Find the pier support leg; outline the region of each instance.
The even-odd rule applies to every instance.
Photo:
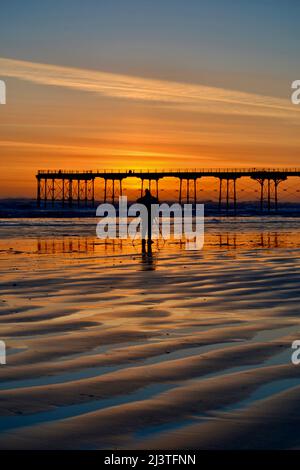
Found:
[[[233,181],[234,187],[234,212],[236,215],[237,211],[237,197],[236,184],[236,180],[235,177]]]
[[[223,181],[221,177],[219,180],[219,212],[221,212],[222,204],[222,185]]]
[[[268,179],[268,209],[269,213],[271,209],[271,181],[272,180]]]
[[[286,181],[287,177],[285,175],[281,175],[281,176],[274,178],[273,183],[274,181],[274,185],[275,201],[275,207],[276,213],[278,210],[278,190],[279,184],[285,181]]]
[[[106,203],[107,199],[107,180],[105,177],[104,184],[104,203]]]
[[[87,183],[88,183],[86,179],[85,182],[85,187],[84,189],[85,193],[84,198],[85,196],[85,207],[87,207],[88,197],[87,187]]]
[[[159,194],[159,189],[158,178],[156,181],[156,197],[158,200]]]
[[[47,206],[48,194],[48,181],[46,177],[44,180],[44,204],[45,208]]]
[[[41,182],[39,178],[37,178],[37,207],[40,208],[41,202]]]
[[[265,186],[265,176],[263,175],[258,175],[257,177],[253,176],[252,175],[251,179],[259,183],[260,187],[260,212],[262,213],[264,210],[264,204]]]
[[[65,180],[63,177],[62,184],[62,205],[64,208],[65,198]]]
[[[73,183],[72,179],[69,179],[69,206],[72,207],[72,201],[73,203],[72,195],[73,191],[72,190]]]
[[[55,196],[55,180],[53,177],[52,181],[51,194],[52,207],[54,206]]]
[[[93,178],[92,180],[92,207],[94,207],[95,203],[95,182]]]
[[[197,179],[194,179],[194,203],[196,207],[197,201]]]
[[[229,185],[230,183],[228,177],[227,179],[226,194],[226,211],[228,214],[229,208],[229,188],[230,190]]]
[[[277,213],[278,209],[278,184],[277,180],[274,180],[274,184],[275,200],[275,210]]]
[[[112,202],[114,205],[115,201],[115,181],[113,178],[112,183]]]
[[[189,204],[190,195],[189,192],[189,185],[190,181],[191,180],[187,179],[187,204]]]
[[[144,184],[144,180],[142,177],[141,182],[141,198],[143,196]]]
[[[264,181],[263,179],[260,183],[261,187],[260,204],[260,208],[261,212],[263,212],[264,200]]]
[[[182,179],[180,178],[179,193],[179,204],[183,203],[182,202]]]

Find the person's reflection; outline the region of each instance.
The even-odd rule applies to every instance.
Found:
[[[155,269],[155,265],[152,248],[153,241],[148,239],[149,240],[142,239],[142,259],[141,257],[142,265],[142,269],[145,270],[153,270]]]

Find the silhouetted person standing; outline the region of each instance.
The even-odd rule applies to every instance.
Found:
[[[152,204],[157,204],[159,203],[158,198],[155,197],[151,195],[150,189],[146,189],[145,191],[145,195],[137,199],[137,203],[142,204],[147,208],[148,218],[148,229],[147,233],[148,237],[148,244],[151,248],[152,239],[151,241],[152,235],[152,228],[153,220],[151,212],[151,208]],[[145,243],[146,241],[144,237],[142,240],[142,248],[145,249]]]

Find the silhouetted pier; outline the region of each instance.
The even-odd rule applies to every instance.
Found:
[[[223,208],[228,212],[231,208],[236,212],[238,200],[237,180],[244,177],[248,177],[257,182],[260,188],[260,208],[262,212],[266,204],[267,211],[278,210],[278,186],[289,177],[300,177],[300,168],[224,168],[212,169],[185,169],[163,170],[91,170],[87,171],[49,170],[39,170],[36,176],[37,180],[37,203],[40,208],[42,201],[46,207],[47,203],[58,201],[71,207],[74,205],[81,206],[95,205],[95,180],[98,178],[103,180],[104,184],[102,202],[116,202],[116,197],[123,194],[123,181],[127,178],[140,178],[140,191],[142,195],[146,185],[153,190],[153,182],[155,186],[154,193],[159,198],[159,181],[164,178],[171,177],[178,179],[178,203],[197,203],[198,199],[197,190],[197,180],[207,177],[213,177],[218,179],[218,202],[220,212]],[[108,185],[110,185],[110,190],[108,193]]]

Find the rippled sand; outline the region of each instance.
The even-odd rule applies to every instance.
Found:
[[[300,444],[300,367],[291,363],[291,342],[300,338],[299,307],[300,285],[300,221],[274,219],[233,221],[207,220],[205,250],[197,252],[186,252],[183,243],[154,243],[152,256],[142,254],[139,242],[103,242],[94,237],[95,221],[32,221],[0,221],[0,260],[1,264],[0,337],[7,345],[7,364],[0,367],[0,449],[66,449],[197,448],[201,449],[280,448],[298,448]]]

